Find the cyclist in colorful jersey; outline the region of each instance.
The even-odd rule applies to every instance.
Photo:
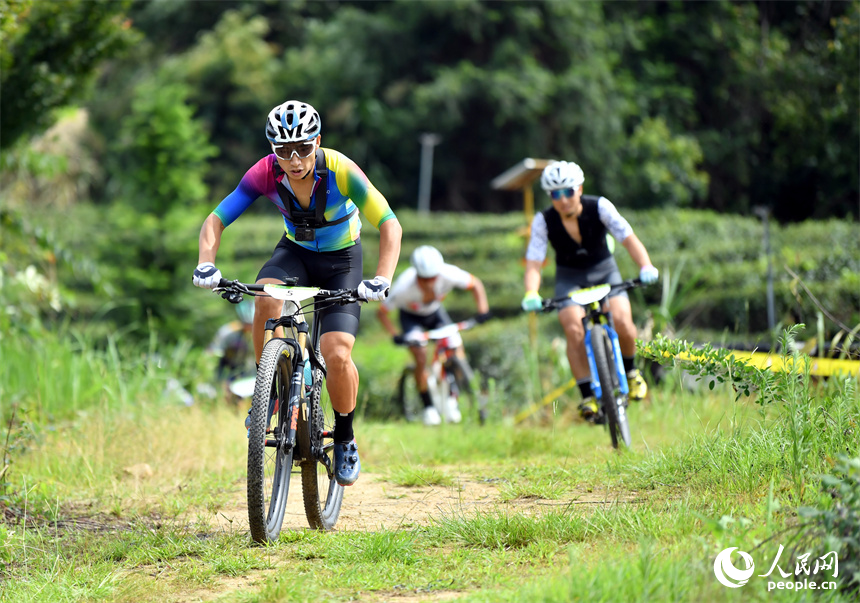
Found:
[[[404,271],[393,283],[388,298],[384,300],[376,312],[383,326],[397,344],[407,343],[415,362],[415,378],[424,407],[423,418],[424,425],[440,425],[441,419],[440,414],[433,404],[428,389],[426,369],[426,348],[414,340],[413,334],[451,324],[452,321],[441,302],[454,288],[471,291],[475,301],[477,312],[476,320],[480,323],[484,322],[491,316],[484,286],[480,279],[456,266],[444,262],[442,254],[434,247],[425,245],[415,249],[411,257],[411,267]],[[444,403],[456,405],[446,409],[450,421],[458,423],[461,419],[461,414],[454,398]],[[398,333],[388,314],[395,308],[399,310],[399,318],[402,334]],[[465,353],[462,346],[456,352],[465,359]],[[471,381],[471,374],[465,377]]]
[[[277,284],[297,276],[299,286],[314,286],[328,289],[357,288],[359,297],[369,301],[380,301],[386,297],[399,255],[402,229],[386,200],[354,162],[336,150],[321,147],[321,121],[318,112],[308,103],[291,100],[273,108],[267,117],[266,135],[272,150],[247,171],[234,191],[225,198],[202,225],[199,242],[199,264],[194,272],[193,284],[212,289],[220,282],[221,274],[214,264],[224,229],[232,223],[259,197],[266,197],[283,215],[285,231],[271,257],[257,274],[257,284]],[[351,356],[359,323],[359,304],[335,305],[320,312],[321,335],[320,348],[327,367],[326,384],[335,414],[334,440],[335,478],[340,485],[352,485],[359,476],[360,462],[353,429],[353,419],[360,377]],[[359,210],[380,233],[378,261],[374,278],[362,280],[363,272]],[[254,346],[258,363],[262,353],[265,321],[280,314],[281,302],[272,297],[255,297]]]
[[[534,216],[531,227],[531,236],[527,250],[524,281],[526,291],[521,307],[527,311],[538,311],[542,306],[542,299],[538,292],[541,280],[541,268],[547,253],[548,244],[552,245],[556,258],[555,297],[563,297],[573,290],[604,283],[621,284],[622,279],[607,240],[607,232],[623,245],[640,269],[640,279],[645,283],[656,282],[659,271],[652,265],[647,251],[628,223],[609,200],[601,196],[583,195],[584,173],[574,162],[559,161],[546,166],[541,177],[541,186],[552,199],[552,206]],[[598,415],[598,405],[592,393],[590,371],[584,345],[583,308],[568,299],[559,310],[558,317],[566,336],[568,361],[583,398],[578,409],[585,420],[594,421]],[[629,395],[632,400],[642,400],[647,395],[647,386],[635,364],[635,341],[637,333],[626,291],[617,291],[610,294],[608,302],[618,336],[630,390]]]

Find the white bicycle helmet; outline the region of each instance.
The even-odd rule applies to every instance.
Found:
[[[423,278],[432,278],[436,276],[441,272],[444,261],[441,253],[434,247],[427,245],[417,247],[411,255],[411,264],[416,270],[418,277]]]
[[[269,141],[274,144],[281,144],[295,142],[302,142],[313,139],[321,133],[321,120],[317,111],[309,104],[294,100],[290,100],[273,108],[268,115],[266,129],[266,135]]]
[[[576,163],[563,161],[559,161],[549,164],[543,171],[541,177],[541,186],[543,190],[548,192],[554,190],[568,188],[578,189],[584,182],[584,174],[581,168]]]

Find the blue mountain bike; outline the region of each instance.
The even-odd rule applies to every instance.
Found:
[[[631,439],[627,413],[629,389],[617,334],[614,328],[610,311],[602,309],[602,303],[612,291],[629,289],[643,285],[638,278],[613,285],[603,284],[576,290],[563,297],[544,300],[543,311],[548,312],[557,309],[563,301],[572,300],[585,309],[585,315],[582,320],[585,331],[585,347],[591,373],[591,386],[595,396],[600,402],[599,418],[608,427],[613,447],[618,448],[620,439],[629,448],[631,444]]]

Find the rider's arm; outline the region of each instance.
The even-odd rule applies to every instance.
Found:
[[[480,279],[472,275],[472,287],[470,288],[474,297],[478,314],[485,314],[489,312],[489,306],[484,285]]]
[[[541,280],[541,273],[542,261],[532,260],[527,259],[525,265],[524,285],[526,293],[539,291]]]
[[[613,204],[606,197],[601,197],[598,201],[598,211],[600,219],[616,240],[620,241],[640,269],[652,265],[647,250],[635,234],[626,219],[622,217]]]
[[[214,263],[220,243],[222,234],[225,228],[220,218],[215,213],[211,213],[207,218],[202,225],[199,238],[199,249],[198,264],[206,262],[210,262]]]
[[[615,239],[622,243],[633,233],[633,229],[625,218],[621,216],[616,207],[609,200],[604,197],[600,197],[598,201],[598,215],[600,220]]]
[[[402,229],[397,219],[393,218],[385,221],[380,226],[379,259],[375,275],[386,277],[390,282],[395,271],[400,253]]]
[[[270,173],[272,160],[265,157],[247,170],[236,189],[230,193],[206,219],[201,229],[199,240],[199,256],[198,263],[210,262],[214,264],[223,231],[260,196],[266,193],[265,184]]]
[[[363,172],[353,161],[339,153],[332,153],[330,169],[334,169],[337,186],[355,204],[370,223],[377,227],[380,233],[379,259],[375,275],[384,277],[391,281],[395,271],[400,252],[402,229],[394,214],[383,195],[376,189]]]
[[[631,233],[628,237],[623,240],[622,244],[628,252],[635,263],[641,268],[652,265],[649,255],[645,247],[635,234]]]
[[[546,256],[548,244],[548,232],[545,219],[543,213],[537,213],[533,218],[530,230],[530,238],[526,253],[524,283],[526,293],[537,292],[539,289],[541,281],[541,269]]]
[[[389,315],[389,309],[385,305],[381,304],[377,310],[377,316],[384,328],[390,335],[394,336],[398,334],[398,332],[395,327]]]

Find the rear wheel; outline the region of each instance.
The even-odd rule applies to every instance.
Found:
[[[292,350],[281,339],[273,339],[265,346],[258,369],[250,414],[250,425],[248,434],[247,493],[249,520],[252,539],[259,543],[276,541],[281,529],[287,501],[292,464],[293,450],[286,450],[285,442],[288,423],[290,383],[293,366]]]
[[[313,383],[309,397],[304,401],[303,415],[306,420],[299,420],[298,437],[303,444],[303,450],[308,451],[300,464],[304,505],[307,519],[311,528],[323,530],[330,530],[335,526],[343,500],[344,488],[336,482],[334,471],[334,413],[325,384],[325,377],[322,370],[316,368],[312,371]]]
[[[620,438],[628,448],[631,442],[629,427],[618,380],[615,370],[614,357],[612,353],[611,343],[603,327],[595,324],[591,331],[591,344],[601,389],[601,403],[606,419],[612,442],[613,447],[618,448]]]

